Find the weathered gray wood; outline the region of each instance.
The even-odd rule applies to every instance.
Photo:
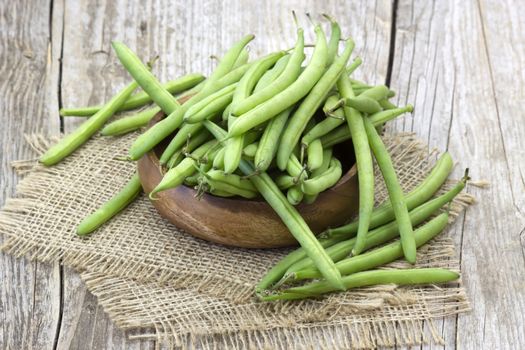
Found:
[[[9,165],[11,161],[29,157],[31,153],[23,140],[24,133],[37,132],[57,132],[59,125],[56,110],[56,94],[51,93],[56,90],[56,80],[52,79],[49,51],[49,13],[50,3],[46,1],[0,2],[0,112],[0,203],[4,203],[7,197],[14,193],[17,178]],[[53,265],[33,263],[0,253],[0,347],[12,349],[29,348],[52,349],[60,311],[60,281],[58,264]]]
[[[400,1],[397,13],[396,40],[392,79],[392,85],[399,93],[398,100],[402,103],[413,102],[416,108],[413,116],[403,118],[392,124],[391,129],[413,131],[427,139],[430,145],[449,150],[459,163],[454,175],[460,176],[464,167],[469,166],[473,177],[486,179],[491,182],[490,190],[481,190],[471,186],[469,191],[480,198],[478,204],[470,208],[454,227],[452,233],[460,249],[463,278],[472,300],[473,311],[453,319],[442,320],[439,325],[445,340],[445,348],[454,347],[469,349],[492,348],[523,348],[525,344],[524,325],[525,298],[523,284],[525,277],[525,263],[520,234],[525,226],[523,211],[524,197],[523,166],[525,159],[522,140],[525,133],[523,110],[518,101],[524,100],[524,48],[523,19],[516,14],[519,2],[420,2]],[[442,346],[428,346],[436,349]]]

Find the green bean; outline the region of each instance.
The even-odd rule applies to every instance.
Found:
[[[229,193],[229,192],[216,189],[210,189],[209,192],[210,193],[213,195],[221,197],[223,197],[227,198],[235,196],[235,194]]]
[[[332,148],[327,148],[329,149],[323,149],[323,161],[320,167],[316,169],[311,172],[311,178],[315,178],[319,176],[325,172],[329,167],[331,162],[332,156],[332,152],[333,152]],[[305,194],[304,198],[304,202],[308,204],[309,204],[313,203],[316,199],[318,197],[319,193],[315,193],[317,194]]]
[[[122,135],[136,130],[147,125],[150,120],[161,111],[160,107],[153,107],[144,110],[136,114],[129,116],[124,117],[111,123],[107,125],[101,130],[101,134],[105,136],[113,136]]]
[[[344,112],[348,126],[352,139],[358,172],[359,188],[359,224],[356,243],[352,254],[356,255],[360,253],[364,246],[366,237],[369,227],[371,215],[374,207],[374,177],[373,162],[369,143],[362,116],[356,109],[344,106]],[[338,82],[338,90],[343,98],[352,98],[355,96],[348,76],[343,75]]]
[[[329,169],[322,174],[315,178],[311,178],[302,182],[301,187],[303,193],[310,195],[314,195],[319,193],[331,187],[336,184],[341,177],[342,173],[342,169],[340,161],[336,158],[332,158],[331,160]]]
[[[307,166],[310,171],[312,171],[318,168],[322,165],[323,161],[323,149],[321,141],[318,139],[310,143],[309,147],[307,149]]]
[[[286,89],[296,80],[300,73],[301,69],[301,64],[305,57],[304,52],[304,35],[302,29],[298,29],[297,34],[298,36],[295,48],[282,73],[269,85],[263,88],[252,95],[241,101],[230,111],[236,116],[242,115],[253,109],[264,102],[269,100],[279,93]]]
[[[360,96],[362,94],[366,91],[372,88],[372,87],[367,86],[363,87],[359,86],[360,87],[354,87],[353,83],[352,85],[353,89],[356,96]],[[391,90],[388,90],[388,92],[386,96],[387,98],[394,97],[395,95],[395,91]]]
[[[205,173],[206,180],[214,190],[217,190],[226,192],[246,198],[250,199],[257,197],[257,189],[253,185],[248,179],[244,179],[237,175],[233,174],[226,174],[222,171],[216,170],[212,170]]]
[[[278,175],[275,179],[275,182],[279,189],[283,190],[287,190],[288,189],[296,184],[295,178],[287,174],[280,174],[282,175]]]
[[[382,108],[386,110],[393,109],[397,108],[397,106],[389,101],[389,100],[385,98],[379,101],[378,101]]]
[[[266,171],[269,167],[277,152],[280,138],[292,109],[293,108],[288,108],[270,120],[266,127],[259,143],[259,146],[255,155],[254,161],[256,166],[259,171]]]
[[[387,86],[383,85],[377,85],[363,92],[360,96],[370,98],[375,100],[378,101],[385,99],[388,95],[390,91]]]
[[[371,98],[365,97],[361,94],[359,97],[349,98],[345,99],[345,105],[353,108],[363,113],[371,114],[376,113],[381,111],[382,109],[381,105],[375,100]]]
[[[166,90],[151,72],[142,62],[135,53],[122,43],[113,40],[112,45],[118,58],[128,72],[157,105],[168,115],[180,107],[180,105],[175,97],[171,93]]]
[[[227,105],[231,103],[232,99],[237,83],[234,83],[208,96],[188,109],[184,115],[183,119],[186,123],[191,124],[198,123],[224,110]]]
[[[208,79],[200,91],[188,100],[179,108],[158,123],[154,125],[143,134],[138,137],[129,149],[129,157],[133,160],[137,160],[142,157],[145,153],[149,151],[178,128],[179,128],[183,121],[183,117],[185,113],[190,107],[210,94],[236,82],[238,82],[252,64],[248,63],[232,71],[221,78],[211,81]],[[165,151],[169,154],[173,154],[175,150],[168,147]],[[230,53],[229,51],[225,56]],[[221,66],[222,62],[218,65]]]
[[[87,217],[83,219],[77,227],[77,233],[79,236],[83,236],[87,235],[95,230],[111,219],[114,216],[120,212],[126,207],[138,196],[142,189],[139,177],[137,173],[135,173],[125,186],[112,198]]]
[[[400,241],[395,242],[358,256],[355,256],[338,261],[336,265],[342,275],[348,275],[357,272],[374,268],[391,262],[399,258],[403,257],[403,253]],[[420,247],[438,234],[444,229],[448,222],[448,213],[443,213],[438,216],[414,231],[414,235],[417,247]],[[293,274],[294,280],[314,279],[322,277],[320,273],[313,267],[309,267],[298,271]]]
[[[254,89],[254,93],[259,91],[267,86],[271,83],[278,77],[280,76],[286,67],[292,55],[288,54],[278,60],[272,68],[266,72],[262,76],[257,83]]]
[[[306,125],[336,83],[339,77],[345,69],[345,66],[355,45],[352,39],[347,40],[345,49],[342,55],[336,58],[334,62],[319,79],[291,117],[288,124],[281,137],[280,145],[277,154],[277,166],[282,170],[286,169],[286,164],[293,149],[298,142],[304,130]]]
[[[242,152],[244,156],[250,158],[254,158],[259,144],[258,142],[253,142],[255,143],[252,143],[243,148],[243,152]]]
[[[230,174],[234,172],[238,168],[241,158],[243,154],[244,140],[244,134],[239,136],[235,137],[228,140],[225,147],[224,164],[224,169],[225,173]]]
[[[324,148],[332,147],[337,144],[339,144],[351,139],[351,135],[347,125],[342,125],[321,137],[321,142]]]
[[[224,160],[225,154],[225,148],[221,148],[215,156],[213,160],[213,169],[224,169],[224,164],[225,158]]]
[[[419,225],[437,212],[441,208],[454,199],[465,187],[468,176],[466,176],[460,181],[454,187],[445,193],[427,202],[422,204],[409,212],[410,219],[413,226]],[[369,232],[367,239],[362,250],[367,250],[371,248],[382,244],[399,236],[399,231],[397,221],[393,221],[385,225],[377,227]],[[331,246],[326,250],[329,256],[336,262],[344,258],[350,254],[356,242],[356,237],[348,240],[342,241]],[[314,268],[313,262],[307,258],[297,261],[294,265],[289,267],[284,278],[287,279],[289,275],[293,275],[300,271]]]
[[[330,113],[334,116],[333,117],[329,116],[320,122],[316,124],[313,128],[304,135],[301,140],[302,145],[307,146],[313,141],[327,134],[339,126],[345,123],[345,119],[343,109],[338,109]],[[324,111],[328,111],[340,100],[338,95],[332,95],[327,99],[323,108]]]
[[[133,82],[126,87],[113,97],[106,105],[90,118],[85,121],[77,128],[72,132],[64,137],[56,144],[50,147],[39,159],[42,164],[49,166],[56,164],[79,148],[83,144],[103,126],[107,121],[128,98],[138,85],[134,80]]]
[[[356,57],[353,62],[348,66],[347,66],[346,70],[347,74],[348,75],[352,74],[362,63],[362,59],[360,57]]]
[[[445,152],[440,157],[427,177],[415,188],[405,196],[406,205],[410,210],[420,205],[428,200],[440,188],[447,178],[451,171],[453,166],[453,161],[449,153]],[[370,223],[370,228],[374,228],[382,225],[390,221],[394,218],[394,213],[390,202],[387,202],[375,209],[372,215]],[[336,228],[327,230],[327,236],[351,237],[357,232],[358,224],[357,220],[346,225]]]
[[[249,179],[254,185],[258,191],[274,210],[293,235],[311,258],[315,261],[317,266],[330,285],[337,289],[344,288],[341,283],[341,277],[334,264],[330,259],[302,217],[288,201],[267,173],[255,173],[255,167],[247,161],[242,160],[240,164],[241,171],[246,175],[250,175]]]
[[[237,119],[229,131],[229,136],[237,136],[265,122],[296,103],[304,97],[308,93],[321,77],[325,70],[327,55],[326,39],[320,26],[316,26],[315,30],[316,34],[316,45],[309,64],[296,80],[282,91],[250,111],[243,114],[241,118]],[[272,84],[267,88],[273,88],[274,84]]]
[[[406,105],[408,106],[391,109],[386,110],[373,114],[369,116],[370,121],[374,124],[374,126],[382,124],[399,116],[402,114],[407,113],[411,113],[413,110],[413,106],[410,104]]]
[[[364,121],[366,132],[371,148],[383,177],[388,191],[390,202],[392,206],[397,223],[398,221],[400,235],[404,253],[406,260],[411,263],[415,263],[416,257],[416,249],[412,226],[408,212],[408,209],[403,191],[400,185],[390,157],[386,148],[371,121],[365,118]]]
[[[199,158],[203,156],[210,148],[214,146],[217,142],[216,140],[211,140],[197,148],[192,154],[192,157],[187,157],[182,160],[176,167],[170,169],[164,176],[158,185],[150,192],[149,196],[151,199],[155,199],[155,194],[161,191],[164,191],[168,189],[177,187],[183,183],[185,178],[192,175],[196,170],[195,166],[198,164],[195,158]]]
[[[391,269],[373,270],[356,273],[342,278],[343,283],[346,289],[384,284],[411,285],[444,283],[453,281],[459,278],[459,273],[450,270],[439,268],[418,268],[416,269],[398,269],[400,270]],[[321,281],[315,282],[298,287],[291,288],[274,294],[259,297],[264,301],[283,300],[296,300],[316,296],[337,290],[325,281]]]
[[[340,27],[336,21],[330,16],[326,14],[322,15],[330,22],[331,26],[331,33],[330,38],[328,44],[328,59],[327,64],[332,64],[338,53],[339,43],[341,35],[341,31]]]
[[[174,153],[166,165],[167,168],[170,169],[178,165],[184,158],[184,154],[182,149],[180,149],[180,150]]]
[[[226,53],[219,62],[219,63],[213,72],[210,76],[207,82],[207,86],[204,87],[204,90],[209,89],[214,82],[223,77],[232,70],[238,60],[241,64],[242,62],[244,54],[242,53],[247,44],[255,38],[255,36],[251,34],[244,37],[233,45]],[[214,90],[213,88],[210,90]],[[241,58],[238,57],[241,56]]]
[[[238,68],[239,67],[247,63],[249,59],[249,53],[245,46],[239,54],[232,67],[232,69]]]
[[[220,118],[224,121],[227,121],[229,116],[230,116],[231,106],[231,102],[224,110],[222,114],[222,118]]]
[[[292,154],[290,157],[286,167],[286,172],[290,175],[296,178],[296,181],[303,181],[307,179],[308,175],[304,168],[301,164],[296,155]]]
[[[304,195],[304,194],[301,190],[301,185],[294,185],[288,189],[287,194],[286,196],[289,203],[294,206],[298,205],[303,199]]]
[[[193,73],[181,77],[177,79],[169,81],[162,85],[163,88],[167,90],[171,94],[176,94],[192,88],[203,81],[205,78],[201,74]],[[151,97],[144,91],[131,95],[118,110],[118,112],[130,110],[144,106],[152,102]],[[60,109],[60,116],[91,116],[100,110],[103,106],[92,106],[76,108],[64,108]]]
[[[190,138],[201,130],[203,129],[203,123],[197,124],[184,124],[171,140],[166,149],[162,154],[159,160],[159,164],[163,165],[167,164],[175,152],[179,149],[187,142],[188,138]],[[172,152],[165,151],[168,149],[174,151]]]

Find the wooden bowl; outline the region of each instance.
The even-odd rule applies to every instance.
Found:
[[[201,239],[230,246],[249,248],[272,248],[296,245],[297,242],[271,207],[261,198],[250,200],[238,197],[227,198],[219,197],[205,193],[200,200],[196,198],[196,190],[186,186],[179,187],[158,193],[159,199],[152,201],[159,214],[178,227]],[[354,216],[358,209],[358,184],[352,146],[350,142],[333,149],[343,164],[344,175],[335,186],[321,193],[313,204],[300,204],[296,207],[314,233],[319,233],[328,227],[342,225]],[[138,173],[144,190],[147,194],[161,181],[164,171],[159,163],[159,156],[167,144],[163,143],[140,159],[138,163]],[[164,116],[161,112],[151,121],[150,126],[157,122]]]

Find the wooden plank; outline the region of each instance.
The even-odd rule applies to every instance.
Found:
[[[34,156],[23,140],[24,133],[41,132],[58,133],[59,127],[55,62],[51,55],[50,11],[51,3],[47,1],[21,2],[0,2],[0,77],[0,96],[0,150],[0,204],[4,203],[7,197],[13,195],[17,178],[9,164],[13,161]],[[0,253],[0,324],[0,347],[11,349],[33,348],[44,349],[52,349],[59,319],[60,307],[60,276],[58,264],[50,265],[30,262]]]
[[[398,91],[397,99],[400,103],[413,102],[416,108],[413,116],[403,118],[389,126],[394,130],[415,131],[433,146],[449,150],[460,165],[455,170],[456,177],[460,176],[463,167],[470,166],[472,177],[487,179],[491,184],[490,190],[482,190],[471,186],[469,191],[479,198],[478,204],[468,209],[462,220],[455,224],[453,234],[460,249],[463,279],[473,303],[473,312],[440,322],[446,348],[455,347],[470,349],[489,348],[525,348],[525,340],[523,332],[525,305],[523,282],[525,274],[523,243],[520,244],[520,234],[525,226],[523,211],[523,177],[524,149],[516,144],[525,136],[523,118],[518,102],[523,99],[523,59],[525,51],[523,45],[523,21],[514,11],[518,3],[508,2],[423,2],[400,1],[397,13],[396,43],[392,74],[392,87]]]

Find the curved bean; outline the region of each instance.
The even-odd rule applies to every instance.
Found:
[[[378,85],[366,90],[359,95],[362,97],[366,97],[378,101],[385,99],[389,95],[390,91],[387,86],[383,85]]]
[[[353,108],[363,113],[372,114],[376,113],[381,111],[382,109],[381,105],[375,100],[371,98],[365,97],[361,94],[359,97],[349,98],[345,99],[345,105]]]
[[[105,136],[113,136],[122,135],[136,130],[147,125],[150,120],[157,114],[161,111],[160,107],[151,107],[153,108],[146,109],[136,114],[129,116],[124,117],[106,125],[101,131],[101,134]]]
[[[352,254],[356,255],[360,253],[364,246],[366,237],[369,227],[371,215],[374,207],[374,175],[373,162],[369,142],[365,128],[362,115],[355,109],[344,106],[344,112],[350,133],[352,138],[358,171],[359,189],[359,214],[358,216],[359,224],[356,243]],[[340,77],[337,85],[340,93],[343,98],[352,98],[355,96],[348,76],[344,75]]]
[[[292,154],[290,157],[288,162],[286,166],[286,172],[291,176],[295,178],[297,182],[305,181],[308,177],[308,175],[304,168],[295,154]]]
[[[226,192],[246,198],[250,199],[254,198],[258,195],[257,190],[249,180],[241,178],[240,176],[233,174],[226,174],[222,171],[216,170],[210,170],[205,174],[206,180],[213,189],[221,191]]]
[[[92,232],[104,224],[130,204],[140,193],[143,190],[137,173],[135,173],[125,186],[112,198],[87,217],[83,219],[77,227],[77,234],[80,236],[84,236]]]
[[[85,121],[77,128],[72,132],[64,137],[56,144],[52,146],[40,157],[39,161],[46,166],[54,165],[72,153],[88,140],[91,136],[95,134],[130,96],[131,94],[138,86],[137,82],[134,81],[117,94],[100,110],[94,115]]]
[[[295,178],[287,174],[280,174],[282,175],[278,175],[275,179],[275,182],[279,189],[283,190],[287,190],[288,189],[296,184]]]
[[[345,69],[345,66],[355,45],[352,40],[347,40],[345,49],[342,55],[336,58],[334,62],[318,80],[291,117],[288,124],[281,137],[280,146],[277,153],[277,166],[282,170],[286,169],[286,164],[293,149],[298,142],[304,130],[306,125],[336,83],[339,77]]]
[[[336,158],[332,157],[329,169],[322,174],[315,178],[311,178],[302,182],[301,187],[303,193],[310,195],[314,195],[319,193],[331,187],[336,184],[341,177],[342,173],[342,169],[340,161]]]
[[[159,163],[162,165],[166,165],[173,155],[187,142],[188,138],[190,138],[201,130],[203,129],[203,123],[197,124],[184,124],[172,139],[164,151],[159,159]],[[171,151],[166,151],[169,149]]]
[[[254,142],[244,147],[242,152],[243,156],[254,159],[259,143],[258,142]]]
[[[242,114],[242,117],[236,120],[229,131],[229,136],[238,136],[274,117],[300,100],[307,94],[322,76],[326,67],[327,51],[326,42],[323,31],[320,26],[316,26],[315,30],[316,34],[316,45],[310,63],[294,82],[279,93],[246,113]],[[273,83],[266,88],[273,87]]]
[[[393,109],[397,108],[397,106],[389,101],[389,100],[385,98],[385,99],[378,101],[382,108],[386,110]]]
[[[274,210],[307,253],[315,262],[317,266],[330,285],[337,289],[344,288],[341,282],[341,277],[339,271],[335,269],[335,265],[328,256],[304,220],[281,192],[267,173],[255,173],[255,167],[247,161],[242,160],[240,166],[241,171],[246,175],[251,175],[249,179],[254,185],[258,191]]]
[[[294,185],[288,189],[287,194],[286,196],[289,203],[294,206],[298,205],[303,200],[304,194],[301,190],[301,185]]]
[[[301,68],[301,64],[305,58],[304,51],[304,35],[302,29],[298,29],[297,34],[298,38],[297,39],[296,45],[282,73],[273,80],[272,84],[260,89],[252,95],[241,101],[230,111],[236,116],[242,115],[253,109],[264,102],[269,100],[277,94],[289,87],[297,78],[300,74]]]
[[[259,171],[265,171],[268,169],[274,158],[278,148],[280,138],[292,109],[288,108],[269,121],[269,122],[264,131],[260,141],[259,146],[255,155],[254,162]]]
[[[327,148],[329,149],[323,149],[323,161],[320,167],[316,169],[311,172],[311,178],[315,178],[319,176],[328,170],[332,158],[332,154],[333,152],[332,148]],[[315,193],[317,194],[305,194],[304,198],[304,202],[308,204],[310,204],[314,202],[317,198],[319,194],[320,193]]]
[[[400,235],[404,253],[406,260],[411,263],[415,263],[416,257],[416,250],[415,241],[413,235],[413,230],[409,215],[404,193],[400,185],[390,157],[386,148],[371,121],[365,118],[364,123],[369,142],[379,168],[383,176],[389,195],[389,199],[393,209],[396,220],[398,222]]]
[[[239,54],[239,55],[235,61],[231,69],[234,69],[239,67],[247,63],[249,59],[249,52],[246,47],[244,47]]]
[[[330,38],[328,44],[328,59],[327,64],[332,64],[338,53],[339,43],[341,35],[341,31],[340,27],[336,21],[330,16],[326,14],[321,15],[326,18],[331,24],[331,33]]]
[[[410,219],[413,226],[419,225],[437,212],[444,206],[452,201],[465,187],[468,177],[466,176],[460,181],[454,187],[445,193],[413,209],[409,213]],[[385,243],[399,236],[398,222],[394,221],[389,223],[371,230],[368,235],[363,250],[367,250],[371,248]],[[348,240],[339,242],[326,249],[328,255],[336,262],[348,256],[351,252],[356,242],[356,237]],[[286,272],[285,279],[301,271],[314,268],[313,262],[307,258],[305,258],[290,266]]]
[[[221,148],[217,153],[214,158],[213,161],[213,169],[216,169],[221,170],[219,169],[224,169],[225,153],[225,148]]]
[[[410,104],[406,105],[408,106],[391,109],[386,110],[373,114],[369,116],[370,121],[374,124],[374,126],[382,124],[399,116],[402,114],[407,113],[411,113],[413,110],[413,106]]]
[[[345,119],[343,109],[338,109],[330,113],[334,116],[333,117],[329,116],[317,124],[301,138],[301,145],[307,146],[313,141],[327,134],[339,126],[345,123]],[[327,99],[323,108],[324,112],[331,110],[340,99],[338,95],[332,95]]]
[[[186,177],[191,176],[196,170],[197,161],[195,160],[205,155],[208,150],[218,143],[216,140],[211,140],[197,148],[192,154],[192,157],[186,157],[176,166],[172,168],[165,174],[160,182],[149,194],[150,199],[155,199],[155,196],[158,192],[177,187],[183,183]]]
[[[184,115],[183,119],[186,123],[191,124],[198,123],[224,110],[232,101],[233,96],[237,83],[234,83],[208,96],[188,109]]]
[[[171,113],[180,107],[180,105],[175,97],[162,86],[162,85],[146,66],[142,62],[135,53],[124,44],[113,40],[112,45],[119,60],[133,78],[151,98],[167,115]]]
[[[439,268],[418,268],[416,269],[403,269],[395,270],[391,269],[383,270],[373,270],[356,273],[342,278],[343,284],[346,289],[384,284],[410,285],[425,284],[433,284],[450,282],[459,278],[459,273],[450,270]],[[310,283],[300,287],[296,287],[265,296],[260,294],[260,299],[265,301],[282,300],[291,300],[304,299],[309,297],[318,296],[325,293],[337,291],[326,281],[322,281]]]
[[[163,88],[173,95],[185,91],[194,87],[201,83],[205,78],[202,74],[193,73],[181,77],[177,79],[169,81],[161,85]],[[144,90],[129,97],[118,110],[118,112],[130,110],[144,106],[152,102],[151,98]],[[61,116],[91,116],[100,110],[103,106],[92,106],[76,108],[62,108],[59,112]]]
[[[321,141],[318,139],[310,143],[309,147],[307,149],[307,166],[310,171],[316,170],[318,168],[322,165],[323,161],[323,149]]]

